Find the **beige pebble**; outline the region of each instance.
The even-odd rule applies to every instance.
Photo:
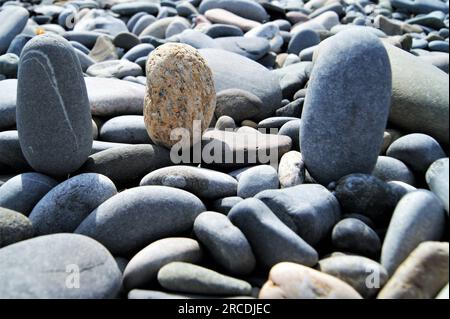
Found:
[[[269,275],[269,279],[262,288],[259,295],[260,299],[361,299],[361,296],[351,286],[337,278],[332,276],[302,265],[288,262],[284,262],[276,265],[272,268]]]
[[[213,117],[216,103],[216,96],[212,73],[206,62],[196,49],[186,44],[169,43],[159,47],[150,54],[146,67],[147,75],[147,87],[144,106],[144,118],[147,130],[151,138],[155,143],[169,148],[178,142],[180,138],[171,140],[171,134],[174,129],[182,128],[188,130],[192,141],[195,120],[201,121],[202,133],[208,128]]]

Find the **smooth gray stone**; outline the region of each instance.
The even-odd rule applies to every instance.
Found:
[[[140,186],[153,185],[158,185],[172,187],[182,189],[194,194],[201,198],[210,199],[214,199],[236,195],[238,184],[235,179],[228,175],[220,172],[204,168],[188,166],[172,166],[170,167],[165,167],[152,172],[145,176],[140,182]]]
[[[160,9],[160,8],[159,4],[151,2],[144,2],[134,1],[136,2],[120,3],[116,4],[111,7],[111,11],[117,14],[124,16],[130,16],[139,12],[145,12],[152,15],[157,15]]]
[[[409,13],[428,13],[434,11],[441,11],[448,14],[448,5],[441,1],[437,0],[391,0],[391,3],[394,8],[400,9]]]
[[[121,116],[115,117],[105,122],[102,126],[100,130],[99,135],[100,140],[109,142],[131,144],[153,144],[147,132],[144,121],[144,117],[140,115],[125,115]]]
[[[204,212],[197,217],[194,223],[194,232],[199,241],[203,244],[212,256],[215,261],[229,273],[236,275],[248,275],[255,269],[256,261],[252,249],[244,234],[235,226],[231,222],[227,217],[222,214],[214,212]]]
[[[330,4],[326,4],[315,10],[309,16],[310,18],[314,18],[326,12],[331,11],[335,12],[336,13],[340,16],[342,16],[345,12],[343,5],[339,3],[332,3]]]
[[[28,218],[22,214],[13,210],[8,209],[0,206],[0,248],[31,238],[34,234],[34,229],[32,224]]]
[[[155,48],[152,44],[143,43],[135,46],[126,53],[122,58],[122,59],[126,59],[132,62],[134,62],[139,58],[148,56]]]
[[[432,163],[441,158],[447,157],[442,148],[436,140],[430,136],[423,134],[417,133],[403,136],[392,143],[389,147],[386,153],[389,156],[397,159],[403,162],[416,172],[422,176],[424,176],[426,172]]]
[[[245,120],[254,119],[261,119],[260,110],[264,108],[263,103],[260,98],[249,92],[237,88],[235,89],[229,89],[218,92],[217,94],[215,114],[218,119],[222,116],[229,116],[234,119],[234,121],[239,123]]]
[[[299,56],[294,54],[289,54],[286,58],[282,66],[282,67],[286,67],[297,63],[301,62]]]
[[[279,135],[283,135],[288,136],[291,138],[292,142],[292,149],[296,150],[300,150],[300,146],[299,141],[300,132],[301,120],[299,119],[297,120],[293,120],[286,123],[281,127],[278,133]]]
[[[431,165],[426,173],[426,181],[430,189],[441,201],[444,205],[448,215],[449,211],[449,157],[443,158],[436,161]]]
[[[371,26],[361,25],[342,24],[338,24],[338,25],[332,27],[330,31],[333,34],[337,34],[342,32],[351,31],[370,33],[380,38],[383,38],[387,36],[384,32],[378,29]]]
[[[144,30],[141,31],[139,35],[140,37],[147,36],[151,36],[155,37],[159,39],[165,39],[165,35],[168,27],[169,27],[171,23],[175,21],[179,21],[183,23],[189,23],[186,19],[179,17],[167,17],[155,21],[147,26]]]
[[[82,75],[80,64],[73,48],[68,41],[57,35],[44,35],[30,40],[23,50],[20,62],[17,96],[17,125],[20,143],[23,153],[28,162],[36,171],[54,176],[63,176],[71,173],[78,169],[86,160],[90,153],[92,146],[92,122],[87,91]]]
[[[349,252],[373,258],[373,257],[377,257],[381,249],[381,243],[380,239],[373,229],[360,220],[353,218],[345,218],[335,225],[332,232],[331,239],[333,247],[341,251]]]
[[[154,145],[127,145],[127,146],[111,148],[97,153],[90,156],[79,171],[87,173],[89,172],[101,174],[108,177],[118,186],[127,186],[131,185],[136,186],[145,175],[160,168],[172,165],[170,158],[170,154],[168,150],[162,147]]]
[[[340,218],[341,212],[337,199],[323,186],[316,184],[305,184],[279,190],[270,190],[259,193],[255,198],[260,200],[271,209],[274,214],[310,245],[315,246],[323,240],[329,235],[332,228]]]
[[[173,237],[175,238],[167,238],[155,241],[137,253],[130,261],[126,267],[123,274],[123,285],[127,291],[137,288],[148,286],[156,281],[158,272],[162,267],[171,262],[180,261],[195,263],[200,262],[203,254],[202,249],[197,241],[189,238]]]
[[[217,44],[215,40],[211,38],[202,32],[190,29],[186,29],[185,31],[168,39],[168,41],[172,41],[172,40],[189,45],[197,49],[213,48],[217,48],[217,49],[221,48],[219,44]],[[175,20],[171,25],[176,22]],[[177,22],[184,23],[179,21]]]
[[[25,174],[20,174],[10,179],[0,187],[0,207],[7,208],[21,213],[26,216],[30,214],[32,210],[45,194],[46,194],[58,184],[58,182],[52,178],[39,173],[23,173]]]
[[[185,191],[173,188],[161,186],[143,186],[126,190],[114,196],[102,204],[89,215],[76,230],[76,233],[83,234],[95,239],[104,245],[114,254],[130,254],[159,239],[170,236],[175,236],[191,229],[195,219],[200,213],[206,210],[202,202],[195,196]]]
[[[136,64],[125,59],[123,60],[112,60],[100,62],[93,65],[88,68],[86,72],[89,76],[97,77],[112,78],[117,78],[121,79],[127,76],[139,76],[143,74],[142,68]]]
[[[280,161],[278,169],[278,175],[280,183],[280,188],[286,188],[295,186],[303,184],[305,182],[306,178],[305,166],[300,152],[295,151],[291,151],[285,154],[284,154]]]
[[[69,43],[75,48],[73,49],[77,49],[82,52],[88,55],[90,52],[90,51],[87,47],[80,43],[75,41],[69,41]]]
[[[271,189],[279,189],[279,184],[278,175],[276,169],[269,165],[260,165],[251,168],[242,173],[238,183],[237,191],[237,195],[243,199],[255,196],[257,194],[263,191]]]
[[[393,46],[385,45],[388,52],[392,70],[393,87],[391,109],[389,118],[390,122],[398,127],[411,132],[418,132],[427,134],[446,144],[449,144],[449,93],[448,89],[449,83],[449,75],[417,57]]]
[[[141,11],[142,12],[138,12],[131,16],[129,20],[127,22],[127,29],[131,31],[134,27],[140,18],[146,15],[148,15],[148,13]]]
[[[223,9],[233,13],[241,17],[260,22],[268,21],[269,17],[265,9],[258,3],[254,1],[246,0],[203,0],[199,8],[199,12],[203,14],[207,11],[213,9]]]
[[[221,24],[212,24],[205,30],[205,34],[212,38],[231,37],[235,37],[244,36],[244,33],[239,27],[231,25]]]
[[[176,9],[179,16],[188,17],[192,16],[193,15],[198,15],[199,13],[193,3],[186,1],[182,2],[181,2],[176,5]]]
[[[438,30],[445,27],[444,19],[446,15],[439,11],[436,12],[433,12],[429,14],[415,17],[407,20],[405,22],[409,24],[418,24],[424,26],[430,27],[434,29]]]
[[[326,258],[319,261],[319,269],[323,272],[338,278],[352,286],[357,291],[365,298],[373,298],[388,280],[388,276],[387,272],[382,265],[371,259],[359,256],[335,256]],[[370,287],[367,283],[373,284]]]
[[[413,38],[412,45],[412,49],[426,49],[428,46],[428,41],[424,39],[421,39]]]
[[[121,285],[121,273],[112,255],[99,243],[88,237],[72,234],[55,234],[35,238],[11,245],[0,250],[0,283],[0,299],[54,299],[58,298],[69,299],[93,299],[116,298]],[[69,275],[75,275],[75,271],[79,271],[79,282]],[[66,287],[77,287],[79,283],[79,289],[69,289]]]
[[[6,131],[0,132],[0,163],[19,171],[27,171],[32,170],[28,163],[23,154],[21,149],[19,139],[18,132],[14,130],[15,131]]]
[[[101,204],[111,197],[117,194],[117,190],[113,182],[105,176],[91,173],[78,175],[69,179],[50,190],[36,205],[33,209],[29,217],[35,229],[38,236],[56,233],[70,233],[74,231],[89,214]]]
[[[381,41],[375,36],[367,32],[351,31],[343,32],[324,41],[320,46],[320,53],[314,65],[303,110],[300,132],[300,147],[308,171],[315,180],[325,185],[351,173],[370,173],[374,167],[383,141],[383,137],[388,118],[391,92],[391,75],[388,56]]]
[[[153,23],[156,21],[156,17],[155,17],[151,15],[144,15],[136,22],[135,26],[131,29],[132,33],[138,36],[148,27]]]
[[[296,63],[271,72],[276,75],[279,81],[282,90],[283,98],[291,100],[295,93],[304,87],[309,79],[313,66],[311,62],[302,62]]]
[[[165,37],[168,38],[181,34],[181,33],[189,28],[186,24],[180,21],[173,21],[168,27],[166,30]]]
[[[98,38],[98,37],[103,36],[106,34],[104,33],[92,31],[68,31],[63,34],[63,37],[70,41],[75,41],[80,43],[85,46],[89,49],[93,48]]]
[[[228,216],[232,223],[238,227],[245,235],[251,246],[259,264],[269,269],[276,264],[282,262],[293,262],[308,266],[314,266],[318,260],[318,254],[311,246],[295,233],[280,220],[276,216],[264,203],[255,198],[250,198],[245,200],[233,207]]]
[[[295,120],[297,120],[297,118],[291,117],[269,117],[271,118],[267,118],[262,121],[258,123],[258,129],[269,129],[267,130],[274,129],[279,129],[284,125],[289,122]],[[269,132],[270,131],[266,132],[269,133]]]
[[[406,183],[399,181],[391,181],[387,183],[394,188],[397,193],[405,195],[410,192],[416,191],[417,189],[417,188]]]
[[[214,40],[217,45],[224,50],[232,52],[243,56],[253,60],[258,60],[265,56],[270,50],[270,45],[269,41],[263,38],[255,37],[224,37],[222,38],[217,38]]]
[[[139,84],[121,80],[108,78],[95,78],[89,77],[85,79],[92,115],[107,117],[112,117],[120,115],[143,115],[143,109],[145,93],[145,86]]]
[[[381,263],[387,270],[391,276],[398,267],[420,243],[427,241],[440,241],[444,233],[446,226],[446,216],[443,205],[437,197],[432,192],[425,190],[419,190],[405,195],[400,201],[395,209],[383,244],[381,258]]]
[[[109,142],[98,141],[94,140],[93,142],[93,146],[91,151],[91,155],[113,148],[121,147],[126,146],[132,146],[132,144],[117,143]]]
[[[289,43],[288,49],[288,53],[294,54],[297,55],[303,50],[316,45],[320,43],[320,38],[317,32],[311,29],[304,29],[292,36],[292,37]]]
[[[449,44],[447,41],[437,40],[436,41],[432,41],[428,43],[428,47],[431,51],[444,52],[448,53],[449,51]]]
[[[301,114],[303,109],[304,102],[304,98],[300,98],[298,99],[294,99],[294,101],[276,110],[275,115],[278,117],[290,117],[301,118]]]
[[[0,27],[0,55],[4,54],[8,49],[15,36],[19,34],[24,28],[28,20],[29,14],[27,10],[21,7],[17,6],[11,6],[7,7],[4,7],[2,11],[0,11],[0,21],[2,21]]]
[[[0,74],[2,74],[10,78],[16,78],[17,76],[18,65],[19,61],[19,57],[15,54],[11,53],[8,53],[1,56],[0,57]]]
[[[127,51],[131,49],[141,43],[141,42],[137,36],[132,33],[128,32],[121,32],[114,37],[113,44],[117,47],[122,48]]]
[[[92,59],[89,55],[87,55],[81,51],[76,48],[74,48],[76,54],[80,62],[81,68],[83,72],[86,72],[89,67],[96,63],[96,61]]]
[[[207,154],[207,157],[202,158],[203,164],[209,167],[213,167],[219,169],[234,169],[247,166],[254,164],[275,164],[283,154],[291,150],[291,139],[286,136],[266,134],[260,134],[258,131],[237,133],[233,132],[214,130],[205,132],[202,138],[202,154]]]
[[[0,131],[3,131],[13,127],[16,123],[16,109],[17,87],[17,79],[6,80],[0,81],[0,97],[1,95],[0,104]]]
[[[259,64],[251,60],[237,54],[223,50],[207,49],[203,49],[198,51],[206,60],[213,73],[215,84],[216,92],[220,92],[227,89],[239,89],[247,91],[258,97],[263,103],[264,108],[260,109],[260,116],[264,118],[271,115],[278,107],[282,99],[282,93],[276,76]]]
[[[212,270],[192,264],[183,262],[172,262],[161,268],[158,273],[158,281],[162,287],[171,291],[211,295],[222,295],[226,296],[239,295],[251,295],[252,288],[250,284],[242,280],[227,276],[221,274]]]
[[[80,19],[76,23],[72,31],[78,32],[91,31],[96,31],[100,30],[103,32],[112,36],[115,36],[121,32],[126,32],[128,29],[125,23],[121,20],[114,17],[109,13],[103,10],[93,9],[88,12]]]
[[[369,217],[377,225],[383,225],[388,222],[398,202],[403,194],[399,194],[398,191],[387,183],[372,175],[358,174],[352,174],[342,178],[332,187],[334,196],[336,197],[343,211],[348,214],[357,213]]]
[[[27,42],[32,39],[33,36],[25,34],[19,34],[14,38],[8,48],[7,53],[11,53],[15,54],[20,57],[22,51]]]
[[[211,205],[213,210],[222,214],[227,215],[228,215],[229,211],[237,204],[244,200],[240,197],[234,196],[230,197],[226,197],[219,199],[215,200]]]
[[[401,161],[392,157],[386,156],[379,156],[376,164],[372,174],[376,177],[386,182],[393,181],[400,181],[408,184],[414,186],[415,184],[415,177],[413,172]]]

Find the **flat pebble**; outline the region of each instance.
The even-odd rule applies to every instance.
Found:
[[[104,245],[114,254],[127,254],[135,252],[156,240],[171,236],[175,236],[191,229],[195,219],[200,213],[206,210],[202,202],[195,196],[185,191],[173,188],[161,186],[145,186],[128,189],[110,198],[94,210],[81,224],[75,231],[76,233],[86,235],[97,240]]]
[[[26,216],[30,214],[32,210],[41,199],[45,195],[59,183],[52,178],[39,173],[23,173],[25,174],[20,174],[10,179],[0,187],[0,207],[11,209],[21,213]]]
[[[273,167],[269,165],[259,165],[251,168],[245,171],[240,177],[237,189],[237,195],[242,198],[247,198],[252,197],[264,190],[275,189],[279,189],[279,183],[277,171]]]
[[[417,191],[409,193],[403,197],[396,207],[394,212],[383,244],[381,258],[381,263],[387,270],[391,276],[400,265],[419,244],[426,241],[441,240],[446,226],[446,216],[443,205],[437,197],[429,191],[423,190],[417,190]],[[422,214],[425,210],[428,214]]]
[[[81,174],[67,180],[50,190],[36,205],[31,212],[29,217],[35,228],[37,236],[58,233],[69,233],[74,231],[89,214],[101,204],[111,197],[117,194],[117,190],[113,182],[105,176],[98,174]]]
[[[429,168],[426,174],[426,180],[429,187],[432,192],[441,200],[445,207],[448,215],[449,211],[449,157],[440,159],[433,163]]]
[[[166,238],[155,241],[137,253],[130,261],[127,265],[124,271],[123,283],[126,290],[129,290],[150,285],[156,281],[158,272],[162,267],[171,262],[178,261],[196,263],[200,261],[203,255],[202,249],[197,241],[189,238],[175,237],[171,238]]]
[[[32,224],[30,220],[25,216],[20,213],[6,208],[0,207],[0,248],[34,237],[34,229]]]
[[[230,196],[235,196],[238,188],[238,184],[235,179],[226,174],[212,170],[202,168],[187,166],[172,166],[156,170],[150,173],[143,178],[140,183],[141,186],[150,185],[158,185],[172,187],[182,189],[190,192],[202,198],[213,199]]]
[[[257,199],[251,198],[243,201],[233,207],[228,216],[232,223],[238,227],[243,232],[250,244],[256,257],[258,262],[265,267],[269,268],[282,261],[290,261],[310,266],[316,265],[318,259],[318,255],[316,251],[300,237],[296,234],[280,220],[272,212],[264,203]]]
[[[194,223],[194,231],[195,235],[213,257],[214,260],[228,272],[235,275],[246,275],[250,273],[254,270],[256,263],[252,249],[244,234],[235,226],[231,222],[227,217],[222,214],[213,212],[204,212],[197,217]]]
[[[161,268],[158,273],[158,281],[163,287],[172,291],[203,294],[210,295],[250,295],[251,291],[251,285],[245,281],[223,275],[212,270],[196,265],[183,262],[172,262]]]
[[[104,141],[117,143],[134,144],[151,144],[152,142],[147,132],[144,121],[144,117],[140,115],[124,115],[122,116],[114,117],[106,122],[102,125],[99,133],[99,138]]]

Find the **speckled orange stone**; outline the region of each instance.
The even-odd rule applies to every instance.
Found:
[[[155,143],[169,148],[179,141],[170,139],[172,130],[179,128],[184,128],[190,131],[192,142],[194,120],[201,121],[202,133],[208,128],[214,113],[216,102],[216,95],[212,73],[206,62],[196,49],[188,45],[176,43],[169,43],[159,47],[151,53],[146,64],[147,85],[144,108],[144,119],[147,130],[151,138]]]

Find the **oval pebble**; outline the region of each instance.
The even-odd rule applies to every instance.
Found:
[[[104,245],[114,254],[127,254],[135,252],[156,240],[169,236],[177,235],[191,229],[195,219],[200,213],[206,210],[202,202],[195,196],[183,190],[162,186],[144,186],[126,190],[110,198],[94,210],[81,224],[74,232],[83,234],[95,239]]]
[[[25,173],[17,175],[9,180],[0,187],[0,207],[8,208],[16,211],[28,216],[37,203],[51,190],[59,183],[52,178],[39,173]]]
[[[172,187],[182,189],[190,192],[202,198],[213,199],[230,196],[235,196],[237,191],[238,185],[236,180],[226,174],[208,169],[188,166],[172,166],[168,167],[162,168],[150,173],[143,178],[140,183],[141,186],[150,185],[158,185]]]
[[[0,283],[0,299],[54,299],[58,298],[69,299],[96,299],[115,298],[119,292],[122,276],[116,262],[109,252],[102,245],[90,238],[74,234],[56,234],[52,235],[41,236],[11,245],[0,250]],[[79,271],[79,289],[67,289],[66,283],[72,286],[78,285],[76,281],[68,279],[68,274],[75,272]],[[32,261],[29,256],[33,256]]]
[[[245,171],[240,177],[239,182],[237,188],[237,195],[242,198],[247,198],[252,197],[264,190],[275,189],[279,189],[279,183],[277,171],[273,167],[269,165],[259,165],[251,168]]]
[[[32,224],[30,220],[25,216],[20,213],[6,208],[0,207],[0,248],[28,239],[34,236],[34,229]]]
[[[123,283],[126,290],[131,290],[136,288],[148,286],[154,281],[156,281],[158,272],[162,267],[171,262],[179,261],[195,263],[200,262],[202,255],[202,250],[197,241],[189,238],[173,237],[175,238],[167,238],[155,241],[137,253],[130,261],[124,270]]]
[[[312,247],[296,234],[280,220],[272,212],[264,203],[259,200],[254,198],[250,198],[239,203],[232,208],[228,216],[232,223],[238,227],[243,232],[250,244],[256,257],[258,262],[265,267],[269,268],[282,261],[290,261],[310,266],[316,265],[318,258],[318,254]]]
[[[196,265],[183,262],[172,262],[161,268],[158,273],[158,282],[165,288],[172,291],[203,294],[210,295],[251,295],[251,285],[245,281],[223,275],[212,270]]]
[[[250,273],[254,270],[256,263],[252,249],[244,234],[235,226],[231,222],[227,217],[219,213],[211,212],[203,212],[195,220],[193,229],[196,236],[199,240],[207,249],[217,263],[230,273],[236,275],[246,275]]]
[[[45,235],[55,233],[68,233],[73,232],[90,213],[106,200],[117,194],[117,190],[112,181],[105,176],[98,174],[81,174],[67,180],[55,187],[44,196],[36,205],[33,209],[29,217],[35,227],[37,235]]]
[[[140,115],[124,115],[122,116],[115,117],[107,121],[102,125],[100,130],[99,135],[100,140],[109,142],[131,144],[151,144],[152,142],[147,132],[144,121],[144,117]]]

